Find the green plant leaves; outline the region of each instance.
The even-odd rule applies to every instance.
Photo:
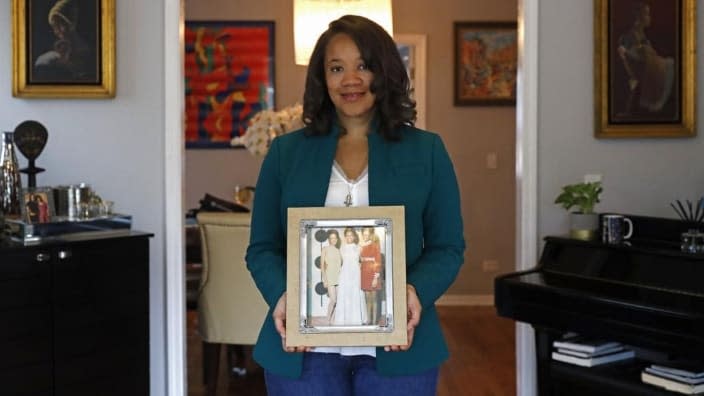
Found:
[[[569,210],[573,207],[577,207],[581,213],[587,214],[592,213],[596,204],[600,202],[599,198],[603,189],[600,182],[593,182],[591,183],[579,183],[563,186],[562,191],[555,200],[554,204],[560,204],[564,209]]]

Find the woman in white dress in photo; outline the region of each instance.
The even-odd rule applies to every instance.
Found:
[[[342,267],[339,277],[339,283],[337,293],[337,302],[333,319],[333,324],[338,325],[362,325],[366,320],[366,315],[364,295],[361,289],[360,255],[359,236],[353,228],[349,227],[344,229],[344,242],[341,247],[340,251],[342,258]]]

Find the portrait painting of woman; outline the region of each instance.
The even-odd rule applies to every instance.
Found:
[[[697,11],[696,0],[594,0],[594,135],[598,138],[687,137],[696,135],[697,55],[696,31]]]
[[[615,122],[623,121],[628,122],[635,120],[677,121],[679,117],[678,99],[679,93],[679,75],[680,52],[678,41],[678,23],[680,12],[678,2],[662,1],[612,1],[611,5],[614,17],[611,22],[614,34],[610,38],[613,50],[612,54],[612,97],[611,116]]]

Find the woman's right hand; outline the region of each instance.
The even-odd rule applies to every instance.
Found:
[[[303,346],[293,347],[286,347],[286,293],[284,292],[278,301],[273,311],[272,316],[275,325],[276,331],[280,334],[282,343],[282,348],[287,352],[308,352],[312,350],[312,348]]]

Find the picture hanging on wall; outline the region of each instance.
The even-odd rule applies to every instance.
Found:
[[[115,0],[62,0],[50,1],[28,0],[12,0],[13,84],[13,96],[27,98],[111,98],[115,96]]]
[[[696,95],[697,91],[696,42],[696,0],[675,1],[665,0],[646,1],[634,0],[595,0],[594,81],[595,113],[594,134],[598,138],[687,137],[696,135]]]
[[[185,136],[186,148],[233,148],[231,140],[244,134],[250,119],[261,110],[274,108],[274,21],[185,21],[185,64],[184,68],[185,82]]]
[[[426,71],[426,35],[416,34],[395,34],[394,39],[409,77],[411,84],[412,98],[416,103],[417,116],[415,126],[422,129],[426,128]]]
[[[455,93],[454,102],[456,106],[487,105],[514,105],[516,100],[517,53],[517,22],[455,22],[454,28],[455,44]]]

